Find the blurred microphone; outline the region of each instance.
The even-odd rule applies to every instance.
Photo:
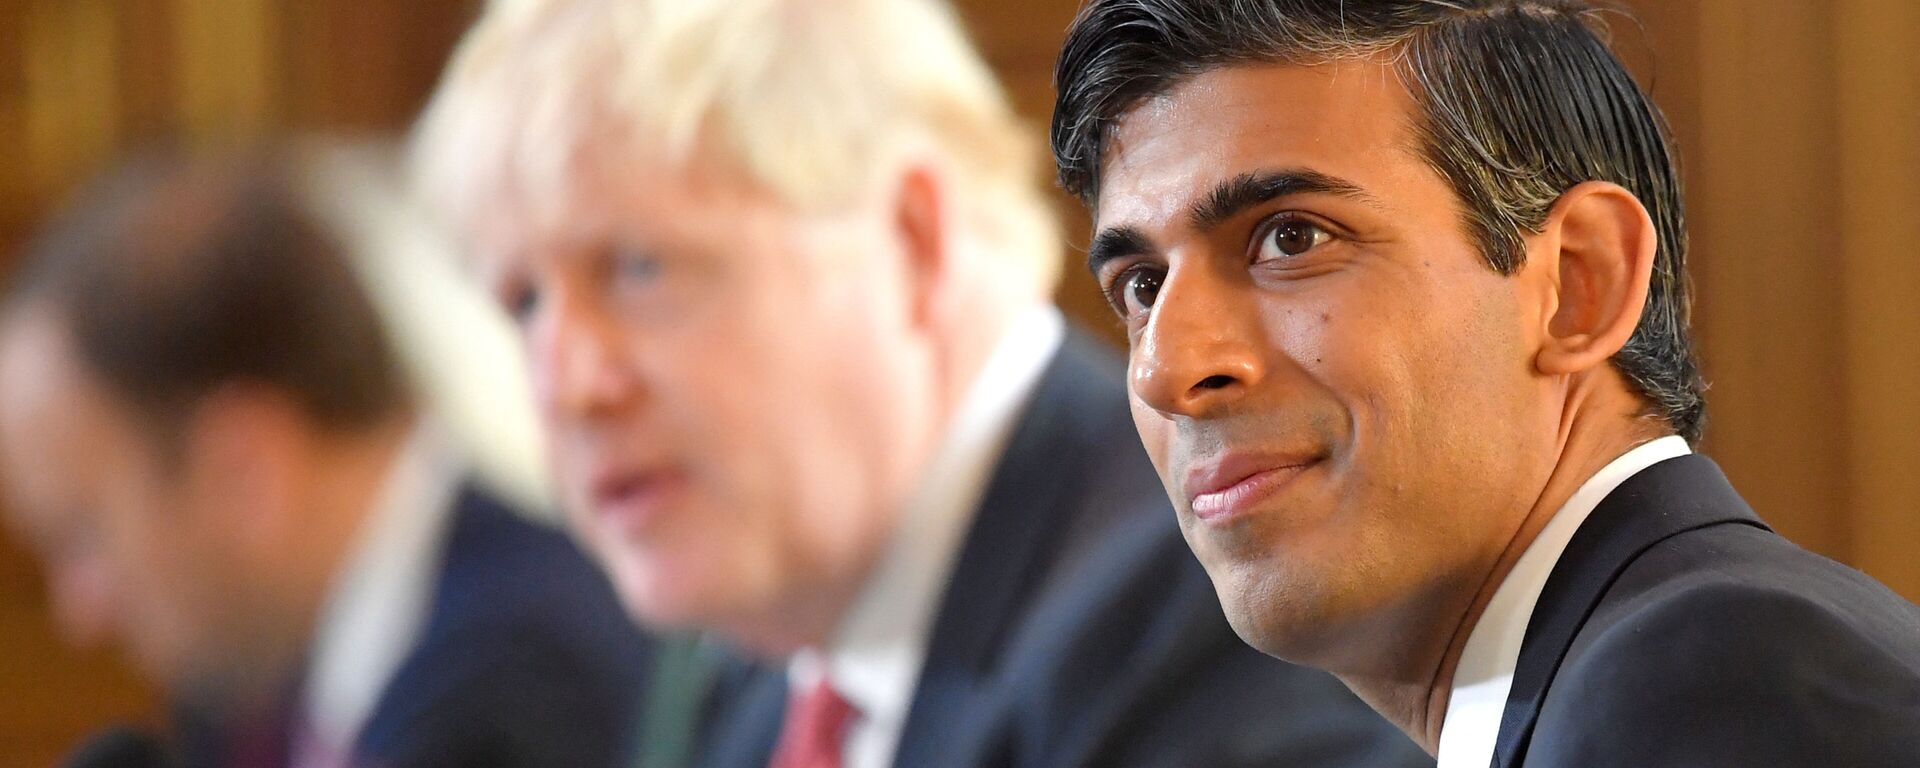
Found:
[[[63,764],[63,768],[170,768],[173,764],[160,739],[145,732],[129,728],[117,727],[99,733],[75,750]]]

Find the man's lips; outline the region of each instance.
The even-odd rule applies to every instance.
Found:
[[[590,498],[591,509],[596,516],[625,531],[637,532],[646,528],[661,515],[667,504],[685,485],[684,476],[669,468],[639,470],[608,470],[596,473],[591,485]]]
[[[1237,517],[1271,496],[1318,461],[1318,457],[1299,455],[1240,455],[1230,454],[1213,461],[1196,464],[1187,473],[1185,487],[1189,494],[1190,509],[1197,518],[1210,523],[1221,522]]]

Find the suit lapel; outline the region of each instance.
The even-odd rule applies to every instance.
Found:
[[[1089,418],[1111,418],[1116,394],[1099,388],[1119,385],[1095,346],[1071,330],[1035,388],[1009,439],[962,545],[932,625],[927,653],[892,764],[902,766],[975,765],[986,758],[969,750],[991,749],[991,731],[1000,726],[993,683],[1004,651],[1027,606],[1044,587],[1057,553],[1072,533],[1072,494],[1083,480],[1085,461],[1077,458]],[[711,768],[764,767],[784,717],[786,686],[782,668],[739,661],[719,673],[706,713],[701,765]]]
[[[785,713],[787,693],[786,676],[783,667],[755,662],[741,656],[730,654],[718,661],[712,677],[702,718],[699,757],[695,763],[703,768],[765,768],[775,748]],[[657,765],[643,763],[639,768],[657,768]]]
[[[1630,477],[1603,500],[1577,531],[1551,573],[1529,621],[1500,728],[1492,765],[1502,768],[1520,765],[1550,684],[1575,637],[1621,572],[1644,551],[1671,536],[1711,525],[1735,523],[1766,527],[1732,488],[1716,465],[1704,456],[1688,455],[1660,462]]]
[[[1042,377],[1001,458],[958,558],[932,629],[927,654],[893,763],[902,766],[932,765],[952,758],[956,745],[976,742],[962,733],[993,726],[983,698],[1007,636],[1045,576],[1052,552],[1068,528],[1063,500],[1074,479],[1070,436],[1075,430],[1078,406],[1088,382],[1100,380],[1084,341],[1071,331]]]

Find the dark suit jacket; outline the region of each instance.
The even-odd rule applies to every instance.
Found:
[[[468,487],[461,495],[445,545],[445,559],[422,640],[390,681],[359,740],[367,765],[397,768],[621,767],[632,749],[631,737],[650,664],[652,644],[630,621],[605,578],[561,532],[525,521],[491,497]]]
[[[472,484],[460,491],[441,544],[442,562],[420,639],[388,683],[360,735],[356,764],[370,768],[608,768],[625,765],[653,645],[631,624],[604,577],[562,533],[527,521]],[[233,730],[184,714],[181,739],[186,766],[269,767],[259,759],[233,756]],[[290,718],[261,735],[279,745],[280,760],[285,760]]]
[[[936,616],[926,659],[895,757],[896,766],[1148,767],[1311,766],[1386,768],[1432,764],[1432,760],[1329,676],[1267,658],[1243,644],[1228,626],[1208,578],[1181,539],[1174,514],[1131,424],[1118,361],[1091,342],[1071,333],[1026,407],[984,496]],[[787,696],[784,667],[738,662],[724,670],[708,711],[701,765],[717,768],[764,768],[776,740]]]
[[[1920,766],[1920,610],[1862,574],[1799,548],[1775,534],[1756,517],[1709,459],[1688,455],[1661,462],[1628,479],[1604,500],[1577,532],[1549,578],[1528,627],[1496,748],[1494,766],[1609,768],[1668,766]]]

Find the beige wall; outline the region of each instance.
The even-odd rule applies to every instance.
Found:
[[[1686,164],[1698,293],[1696,324],[1712,388],[1707,446],[1763,515],[1796,541],[1865,569],[1911,598],[1919,598],[1920,490],[1920,325],[1920,215],[1908,209],[1920,201],[1920,3],[1909,0],[1638,0],[1646,33],[1624,25],[1617,40],[1674,121]],[[25,229],[74,183],[131,140],[165,132],[192,142],[294,129],[381,130],[403,126],[435,78],[442,59],[477,3],[473,0],[0,0],[0,147],[0,256],[9,256]],[[64,651],[50,633],[33,568],[13,545],[0,540],[0,765],[45,765],[78,735],[101,721],[153,716],[152,696],[106,656]],[[960,0],[960,5],[1021,108],[1039,131],[1050,108],[1054,50],[1075,6],[1067,0]],[[1114,326],[1078,267],[1071,265],[1060,297],[1070,312],[1112,335]],[[1086,222],[1076,206],[1061,200],[1076,247],[1084,244]]]

